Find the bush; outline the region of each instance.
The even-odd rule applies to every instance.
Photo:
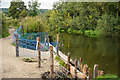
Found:
[[[72,33],[72,28],[70,28],[66,31],[69,33]]]
[[[76,32],[79,34],[83,34],[83,31],[79,30]]]
[[[37,17],[27,17],[22,19],[21,24],[21,26],[22,24],[24,28],[24,32],[30,33],[37,32],[44,32],[44,28],[42,24],[41,25],[41,21],[40,16],[35,16]],[[26,28],[26,24],[27,26],[27,31]]]
[[[2,36],[3,38],[8,36],[9,34],[8,28],[6,20],[7,20],[5,16],[4,15],[3,13],[2,16]],[[1,33],[0,32],[0,34],[1,34]]]

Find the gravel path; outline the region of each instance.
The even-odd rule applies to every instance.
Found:
[[[1,50],[2,54],[2,78],[41,78],[41,74],[47,71],[50,71],[49,62],[49,56],[42,57],[47,59],[43,59],[46,60],[42,62],[42,66],[39,70],[39,68],[37,68],[37,62],[30,63],[24,62],[22,60],[23,57],[16,57],[15,52],[15,48],[12,44],[13,40],[12,42],[12,36],[14,31],[15,31],[14,29],[10,29],[9,32],[10,32],[10,36],[9,36],[6,38],[4,38],[0,39],[0,42],[2,39],[2,52]],[[49,55],[49,52],[43,52],[47,55]],[[0,58],[1,60],[1,56]]]

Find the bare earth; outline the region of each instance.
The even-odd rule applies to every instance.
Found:
[[[41,78],[41,74],[46,71],[50,71],[49,62],[49,57],[45,59],[47,59],[47,61],[45,61],[42,63],[42,67],[41,68],[37,68],[37,62],[31,63],[24,62],[22,61],[22,57],[16,57],[15,52],[15,46],[12,45],[12,36],[14,31],[15,31],[14,29],[10,29],[9,32],[10,32],[10,36],[9,36],[6,38],[2,38],[2,78]]]

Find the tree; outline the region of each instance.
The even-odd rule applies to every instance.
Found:
[[[38,9],[40,6],[40,2],[39,4],[37,0],[33,1],[34,0],[28,2],[29,11],[28,12],[29,17],[30,16],[36,16],[38,13],[39,9]]]
[[[27,10],[26,11],[25,9],[21,12],[20,17],[26,17],[27,15]]]
[[[19,18],[20,16],[21,15],[22,16],[21,14],[22,12],[24,10],[27,10],[25,4],[24,6],[24,2],[21,0],[12,0],[11,3],[10,7],[9,8],[8,14],[9,18],[11,16],[14,18]],[[27,15],[23,15],[23,18],[24,17]],[[25,12],[26,11],[24,11],[24,12]]]

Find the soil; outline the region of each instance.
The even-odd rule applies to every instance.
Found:
[[[46,61],[42,61],[41,66],[43,67],[37,68],[37,62],[33,62],[27,63],[29,62],[25,62],[21,59],[23,59],[23,57],[16,57],[15,46],[12,45],[13,40],[12,39],[13,31],[14,33],[15,29],[9,29],[9,31],[10,35],[8,37],[0,39],[0,40],[2,44],[1,49],[0,47],[2,54],[2,78],[41,78],[41,73],[42,75],[45,71],[46,72],[50,71],[50,67],[48,66],[50,66],[49,57],[46,57],[46,59],[42,59]],[[46,55],[48,53],[47,51]],[[1,60],[1,55],[0,58]]]

